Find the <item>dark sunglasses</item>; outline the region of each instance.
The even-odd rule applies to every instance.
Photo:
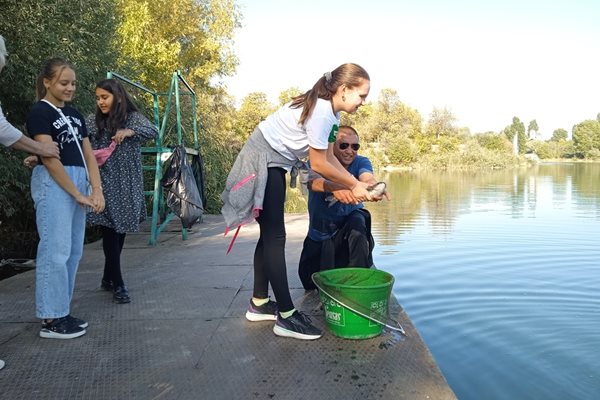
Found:
[[[344,150],[348,148],[350,146],[354,151],[358,151],[360,148],[360,144],[357,143],[351,144],[343,142],[339,144],[339,148],[342,150]]]

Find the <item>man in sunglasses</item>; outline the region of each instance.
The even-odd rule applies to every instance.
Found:
[[[308,203],[309,219],[309,230],[304,242],[299,264],[299,275],[305,290],[311,290],[316,288],[310,276],[315,272],[338,267],[369,267],[373,265],[372,254],[374,242],[371,232],[371,216],[361,203],[353,204],[354,199],[347,187],[328,181],[311,170],[308,179],[309,199]],[[358,134],[354,128],[341,125],[333,149],[333,153],[343,166],[357,179],[370,185],[377,183],[373,175],[373,168],[369,159],[357,154],[360,147]],[[332,194],[337,201],[332,204],[327,200]],[[378,201],[381,197],[372,199]]]

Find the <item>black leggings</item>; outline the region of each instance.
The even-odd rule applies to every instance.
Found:
[[[270,282],[280,312],[291,311],[294,307],[289,290],[285,254],[286,234],[284,220],[284,209],[286,185],[285,178],[286,171],[281,168],[268,168],[268,177],[264,197],[263,208],[257,219],[260,229],[260,236],[256,246],[254,257],[254,297],[265,299],[268,295],[268,286]]]
[[[102,226],[102,241],[105,258],[105,262],[103,279],[113,283],[114,287],[123,286],[124,284],[121,271],[120,258],[121,252],[124,244],[126,233],[117,233],[114,229]]]

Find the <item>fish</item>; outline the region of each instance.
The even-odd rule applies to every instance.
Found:
[[[369,194],[375,197],[379,197],[386,193],[386,186],[387,186],[385,182],[376,182],[378,183],[372,185],[367,188],[367,190]],[[334,204],[338,202],[338,201],[333,194],[330,194],[324,199],[329,203],[328,207],[332,207]]]

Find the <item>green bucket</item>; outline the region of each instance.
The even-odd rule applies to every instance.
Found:
[[[321,288],[319,291],[325,314],[326,326],[336,336],[348,339],[367,339],[380,335],[383,328],[382,324],[360,315],[360,310],[370,310],[377,315],[388,316],[388,302],[394,281],[394,277],[387,272],[375,269],[359,268],[338,268],[315,273],[312,277],[317,286]],[[351,308],[358,312],[354,312]]]

